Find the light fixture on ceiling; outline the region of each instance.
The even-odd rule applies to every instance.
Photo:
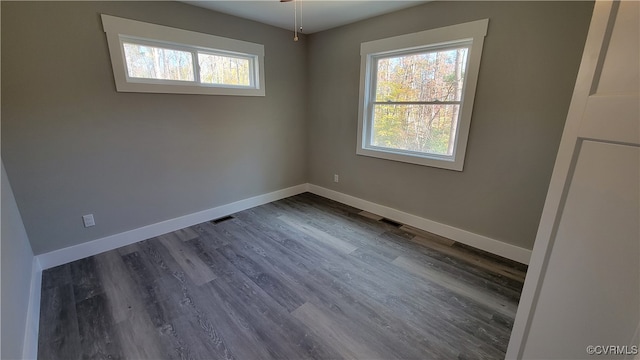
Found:
[[[304,0],[281,0],[279,1],[283,3],[292,2],[294,3],[294,41],[298,41],[299,40],[298,36],[298,32],[302,33],[303,29],[302,22],[302,6],[303,8],[302,1]],[[300,2],[300,25],[298,28],[298,7],[297,3]]]

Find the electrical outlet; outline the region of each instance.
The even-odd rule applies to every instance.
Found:
[[[85,228],[95,226],[95,222],[93,214],[89,214],[82,216],[82,217],[84,225]]]
[[[334,174],[334,182],[337,183],[339,182],[339,176],[338,174]]]

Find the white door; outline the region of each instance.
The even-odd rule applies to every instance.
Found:
[[[603,2],[596,3],[579,73],[534,248],[507,354],[507,359],[635,359],[640,321],[640,147],[640,1]]]

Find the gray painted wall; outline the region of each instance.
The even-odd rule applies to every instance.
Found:
[[[2,154],[35,255],[51,251],[302,183],[309,182],[522,247],[532,247],[584,43],[592,7],[591,2],[434,2],[314,35],[294,44],[288,31],[174,2],[2,2]],[[365,157],[355,156],[359,74],[359,46],[361,42],[483,18],[491,18],[483,56],[465,169],[462,173]],[[266,97],[240,97],[119,93],[115,91],[106,42],[98,14],[103,13],[265,44]],[[83,229],[80,215],[94,213],[98,226]],[[332,182],[333,173],[341,174],[339,185]]]
[[[39,254],[306,182],[307,125],[304,92],[307,83],[305,39],[294,44],[288,31],[174,2],[2,2],[2,155],[34,252]],[[100,19],[102,13],[265,44],[266,97],[249,97],[116,93],[107,46]],[[97,226],[86,229],[82,227],[81,215],[94,213]]]
[[[12,190],[3,165],[2,164],[1,177],[1,245],[1,314],[1,348],[0,359],[23,359],[23,347],[29,302],[32,271],[32,265],[34,257]]]
[[[309,139],[310,143],[309,182],[528,249],[532,248],[579,65],[593,7],[592,2],[434,2],[309,36],[308,42],[310,111]],[[464,171],[457,172],[355,155],[357,126],[360,46],[362,42],[475,20],[490,18],[481,65]],[[340,174],[340,183],[333,183],[333,174]]]

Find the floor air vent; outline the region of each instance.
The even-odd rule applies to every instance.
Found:
[[[218,224],[228,220],[230,220],[234,218],[233,216],[225,216],[223,217],[209,221],[213,224]]]
[[[383,218],[379,220],[379,221],[395,227],[401,227],[403,224],[397,222],[386,218]]]

